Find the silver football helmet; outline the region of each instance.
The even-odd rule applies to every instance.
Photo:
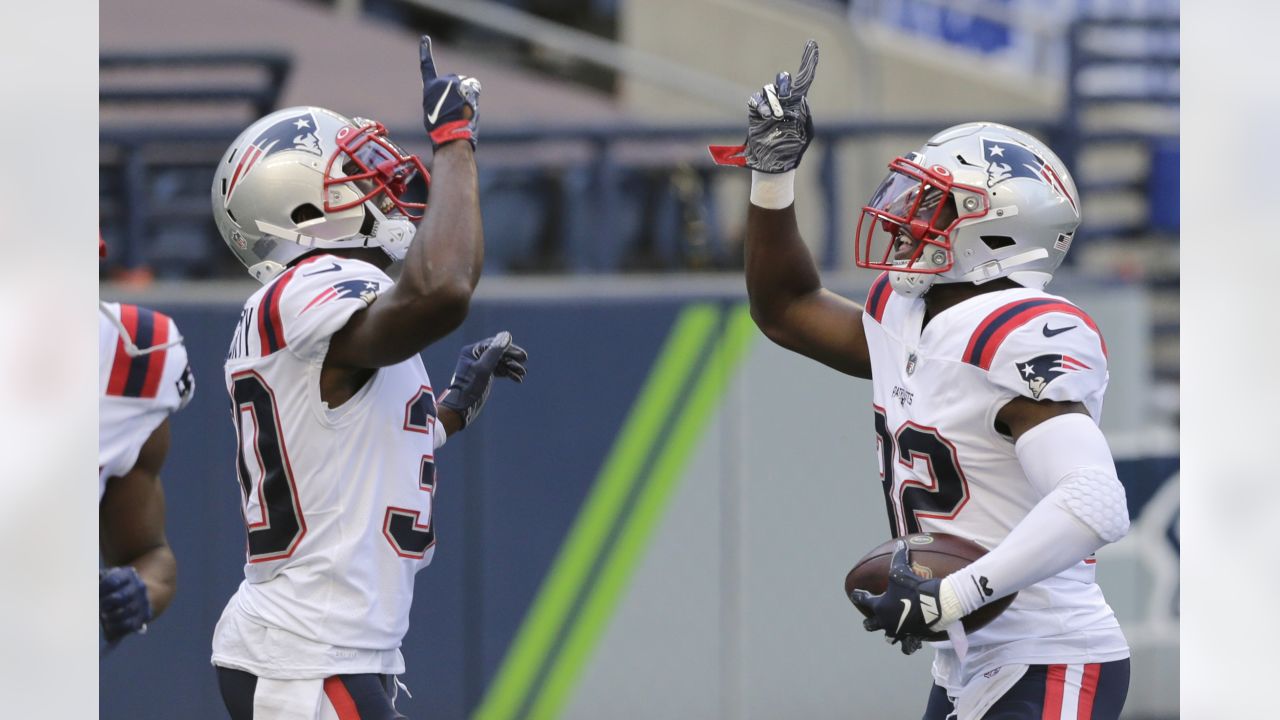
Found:
[[[1081,218],[1079,194],[1067,168],[1045,144],[1021,130],[991,122],[972,122],[948,128],[932,137],[921,150],[891,161],[888,174],[862,210],[856,234],[856,261],[859,267],[889,271],[893,290],[912,298],[924,294],[934,283],[985,282],[1006,276],[1023,287],[1044,288],[1065,256]]]
[[[293,107],[273,112],[250,125],[229,147],[216,169],[212,189],[213,217],[223,240],[254,277],[264,284],[283,271],[291,261],[315,249],[379,247],[394,261],[404,258],[426,206],[424,202],[411,202],[405,196],[411,182],[418,174],[428,183],[430,178],[418,157],[404,152],[388,138],[384,127],[375,121],[349,118],[319,107]]]

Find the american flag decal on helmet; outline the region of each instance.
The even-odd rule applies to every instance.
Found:
[[[316,134],[317,122],[312,112],[304,112],[280,120],[265,130],[246,147],[232,176],[223,199],[224,207],[228,205],[239,182],[249,174],[261,159],[277,152],[288,150],[295,150],[309,153],[318,156],[322,155],[319,138]]]

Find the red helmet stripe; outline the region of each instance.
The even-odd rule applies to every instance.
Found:
[[[1064,184],[1052,167],[1047,164],[1045,164],[1042,171],[1047,181],[1065,197],[1069,201],[1073,208],[1078,210],[1075,200],[1066,189]]]
[[[230,182],[224,200],[224,206],[229,203],[238,181],[243,175],[247,175],[250,169],[261,154],[261,150],[257,146],[251,145],[242,157]]]

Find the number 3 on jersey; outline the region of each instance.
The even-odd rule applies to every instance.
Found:
[[[435,543],[435,535],[432,525],[432,518],[436,475],[433,455],[424,455],[421,459],[419,470],[419,490],[427,493],[427,506],[425,511],[391,506],[387,508],[383,526],[383,533],[395,552],[402,557],[420,560]],[[430,387],[423,386],[406,407],[404,431],[430,434],[437,418],[437,413],[433,393]],[[420,521],[425,514],[425,522]]]
[[[921,532],[920,518],[945,519],[955,518],[968,499],[968,486],[959,465],[955,447],[934,429],[907,422],[891,435],[884,410],[875,405],[875,428],[879,445],[881,472],[890,527],[895,537]],[[929,480],[928,484],[913,479],[905,480],[896,492],[894,455],[904,467],[920,470],[919,462],[925,464]]]

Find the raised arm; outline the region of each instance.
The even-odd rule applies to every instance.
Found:
[[[860,305],[823,289],[815,263],[799,232],[794,207],[794,173],[813,135],[813,123],[806,95],[816,72],[818,45],[812,40],[807,44],[795,82],[786,71],[748,100],[748,136],[744,146],[712,146],[711,153],[718,163],[752,168],[751,201],[748,210],[746,246],[746,281],[753,319],[771,341],[852,376],[870,378],[871,370]]]
[[[816,266],[799,233],[793,204],[781,210],[769,210],[752,203],[748,210],[746,261],[746,276],[752,316],[759,327],[773,342],[852,376],[871,378],[871,367],[862,318],[861,306],[822,287]]]
[[[467,315],[470,299],[483,267],[483,237],[474,154],[480,85],[477,80],[456,75],[437,76],[429,38],[423,37],[420,52],[423,86],[424,123],[434,147],[430,204],[407,254],[400,280],[364,311],[355,314],[343,329],[333,336],[325,366],[357,368],[385,367],[413,356],[460,325]]]

